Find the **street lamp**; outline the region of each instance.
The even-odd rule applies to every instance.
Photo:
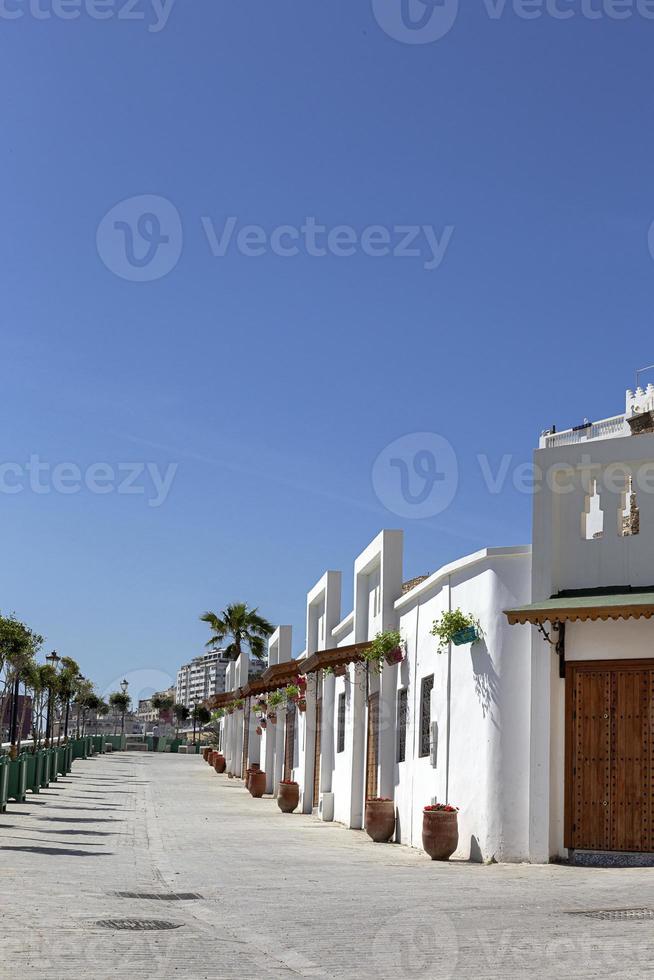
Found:
[[[45,742],[46,748],[50,747],[52,732],[53,685],[49,685],[48,701],[46,727],[46,733]],[[57,665],[61,659],[54,650],[46,657],[46,661],[51,664],[56,673]]]
[[[76,738],[79,739],[80,737],[81,707],[79,696],[79,692],[78,690],[77,711],[77,717]],[[85,677],[79,672],[76,679],[78,684],[85,680]]]
[[[126,695],[129,686],[129,682],[125,679],[123,679],[120,684],[120,687],[123,694]],[[125,704],[122,711],[121,726],[121,734],[124,734],[124,729],[126,708],[126,704]]]

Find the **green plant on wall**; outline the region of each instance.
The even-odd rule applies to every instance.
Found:
[[[403,658],[403,650],[404,644],[400,632],[395,630],[385,630],[377,634],[369,647],[364,650],[362,654],[365,661],[378,673],[383,669],[384,663],[392,664],[400,662]]]
[[[284,692],[281,690],[276,690],[269,695],[268,700],[268,706],[269,710],[273,710],[283,705],[286,700]]]
[[[443,652],[451,641],[456,645],[476,642],[484,635],[477,617],[463,613],[461,609],[457,609],[444,612],[433,624],[430,633],[438,638],[438,653]]]

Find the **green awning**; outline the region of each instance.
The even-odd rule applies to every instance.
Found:
[[[578,621],[611,620],[639,618],[651,618],[654,614],[654,591],[600,592],[587,592],[574,595],[568,593],[539,602],[504,611],[511,625],[530,623],[536,625],[546,623]]]

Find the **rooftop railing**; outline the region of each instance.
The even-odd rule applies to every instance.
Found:
[[[616,416],[563,431],[554,433],[547,431],[540,438],[540,448],[553,448],[577,444],[589,441],[620,437],[630,435],[630,431],[625,414]]]

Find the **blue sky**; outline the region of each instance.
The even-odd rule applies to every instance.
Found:
[[[47,634],[48,645],[75,657],[102,688],[132,669],[169,671],[201,650],[206,635],[197,615],[238,598],[257,605],[273,622],[292,623],[301,650],[305,593],[327,567],[344,569],[344,612],[350,608],[352,559],[383,526],[405,528],[407,578],[483,546],[522,543],[530,540],[530,496],[507,485],[490,494],[476,457],[483,453],[494,471],[507,453],[512,467],[529,461],[541,429],[619,413],[636,368],[654,362],[651,334],[654,269],[647,236],[654,217],[652,149],[654,23],[637,12],[620,22],[597,0],[598,19],[585,17],[580,3],[561,4],[573,17],[526,20],[509,4],[494,18],[487,3],[465,3],[448,34],[430,44],[402,43],[379,26],[385,16],[395,23],[400,0],[364,2],[177,0],[161,30],[147,0],[132,8],[143,19],[125,19],[124,0],[109,1],[109,19],[62,19],[42,0],[40,17],[17,0],[4,0],[0,41],[3,87],[2,384],[4,405],[2,462],[0,604]],[[373,465],[384,448],[405,436],[408,466],[422,447],[416,433],[437,433],[453,447],[459,471],[456,493],[445,511],[411,519],[373,481]],[[168,236],[174,267],[152,281],[133,281],[112,269],[111,248],[127,240],[106,215],[121,203],[127,223],[145,194],[169,202],[180,223]],[[242,226],[300,228],[310,216],[329,229],[347,225],[359,238],[353,255],[275,255],[268,241],[257,258],[231,244],[223,257],[212,254],[205,227],[220,231],[230,215]],[[118,477],[105,493],[56,491],[51,468],[68,462],[85,474],[92,466],[175,469],[171,489],[159,507],[146,473],[133,478],[145,493],[118,493]],[[450,237],[438,268],[424,269],[429,256],[365,255],[360,235],[378,225],[396,246],[399,226],[427,227]],[[5,492],[35,455],[49,467],[44,491]],[[431,14],[418,0],[412,12]]]

